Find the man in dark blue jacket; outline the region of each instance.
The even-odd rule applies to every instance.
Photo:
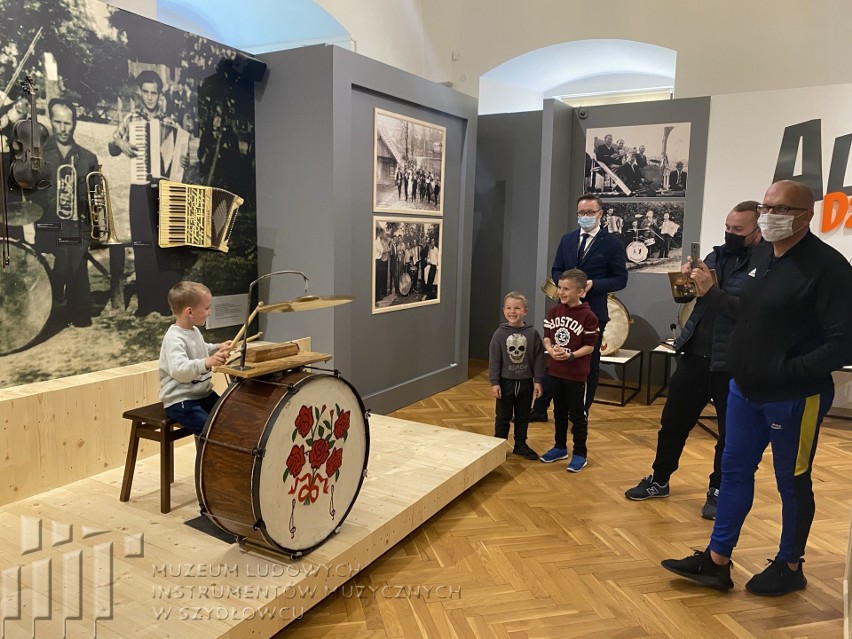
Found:
[[[590,363],[590,371],[587,379],[585,408],[587,413],[594,399],[598,382],[600,363],[600,349],[606,324],[609,320],[607,308],[607,294],[626,288],[627,282],[626,254],[622,241],[600,225],[603,212],[601,200],[594,194],[584,194],[578,198],[576,214],[579,228],[563,235],[558,246],[551,273],[554,282],[558,282],[562,273],[573,268],[584,270],[588,278],[584,299],[598,318],[600,332]],[[534,403],[530,421],[547,421],[547,409],[552,396],[552,385],[547,374],[544,380],[544,394]]]
[[[814,195],[807,185],[787,180],[771,184],[758,208],[762,236],[771,246],[755,248],[750,257],[748,280],[738,303],[728,359],[732,376],[728,400],[727,432],[716,518],[708,547],[684,559],[668,559],[661,562],[665,569],[705,585],[725,591],[733,587],[730,558],[754,498],[755,473],[768,443],[772,445],[772,461],[782,504],[779,551],[764,571],[750,578],[745,588],[755,595],[778,596],[807,587],[801,566],[815,510],[811,473],[821,424],[833,401],[834,387],[831,373],[852,362],[852,268],[845,256],[809,232],[814,212]],[[713,290],[705,268],[698,268],[691,274],[700,292]]]
[[[718,437],[706,501],[701,511],[702,518],[714,519],[721,478],[721,462],[726,432],[725,417],[730,376],[727,360],[728,343],[733,326],[731,307],[737,300],[747,277],[750,249],[761,241],[756,201],[745,201],[735,206],[725,218],[725,245],[717,246],[704,260],[704,264],[715,271],[719,287],[714,287],[713,294],[699,298],[674,347],[678,354],[677,367],[670,381],[669,394],[662,412],[656,452],[651,474],[640,481],[638,485],[626,491],[624,495],[633,501],[669,497],[669,479],[676,470],[688,436],[708,402],[713,400],[718,420]],[[682,270],[688,275],[693,267],[690,257]]]

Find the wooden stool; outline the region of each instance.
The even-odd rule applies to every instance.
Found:
[[[193,432],[181,426],[167,416],[162,403],[157,403],[128,410],[123,413],[123,418],[131,420],[132,425],[120,497],[120,501],[125,502],[129,499],[140,439],[148,439],[160,442],[161,513],[170,512],[170,487],[174,479],[174,466],[173,445],[174,441],[193,435]]]

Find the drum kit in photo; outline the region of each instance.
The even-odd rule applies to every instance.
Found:
[[[246,345],[261,335],[245,337],[252,320],[260,313],[317,310],[351,302],[352,297],[338,296],[321,297],[308,295],[306,277],[306,295],[292,300],[269,304],[259,303],[232,342],[232,359],[213,371],[225,374],[230,382],[210,414],[200,438],[196,464],[196,488],[203,516],[242,545],[298,558],[315,549],[339,531],[356,500],[366,473],[369,453],[369,413],[356,389],[338,373],[309,366],[332,358],[328,354],[301,351],[296,343]]]

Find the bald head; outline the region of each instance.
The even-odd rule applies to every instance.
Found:
[[[792,207],[808,210],[812,209],[815,201],[812,191],[809,187],[802,183],[791,180],[782,180],[772,184],[767,191],[764,199],[764,203],[769,204],[785,204]]]

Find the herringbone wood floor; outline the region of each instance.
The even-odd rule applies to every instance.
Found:
[[[668,499],[628,502],[622,493],[650,471],[663,399],[648,407],[638,397],[624,408],[595,404],[590,417],[589,466],[579,474],[567,473],[563,462],[547,465],[510,455],[506,463],[452,503],[278,636],[292,638],[325,637],[352,638],[423,637],[468,639],[494,637],[528,638],[565,637],[776,638],[841,637],[843,625],[843,579],[849,530],[852,433],[846,422],[827,420],[823,428],[814,472],[817,512],[808,547],[805,569],[809,582],[807,590],[771,600],[746,594],[743,584],[775,554],[780,528],[780,508],[768,451],[757,475],[756,500],[735,553],[734,590],[726,594],[694,586],[659,567],[662,558],[683,556],[706,545],[713,523],[700,518],[714,439],[698,427],[690,437]],[[472,366],[470,381],[393,413],[396,417],[486,434],[493,434],[493,406],[486,373]],[[530,443],[539,453],[552,446],[552,424],[532,424]]]

